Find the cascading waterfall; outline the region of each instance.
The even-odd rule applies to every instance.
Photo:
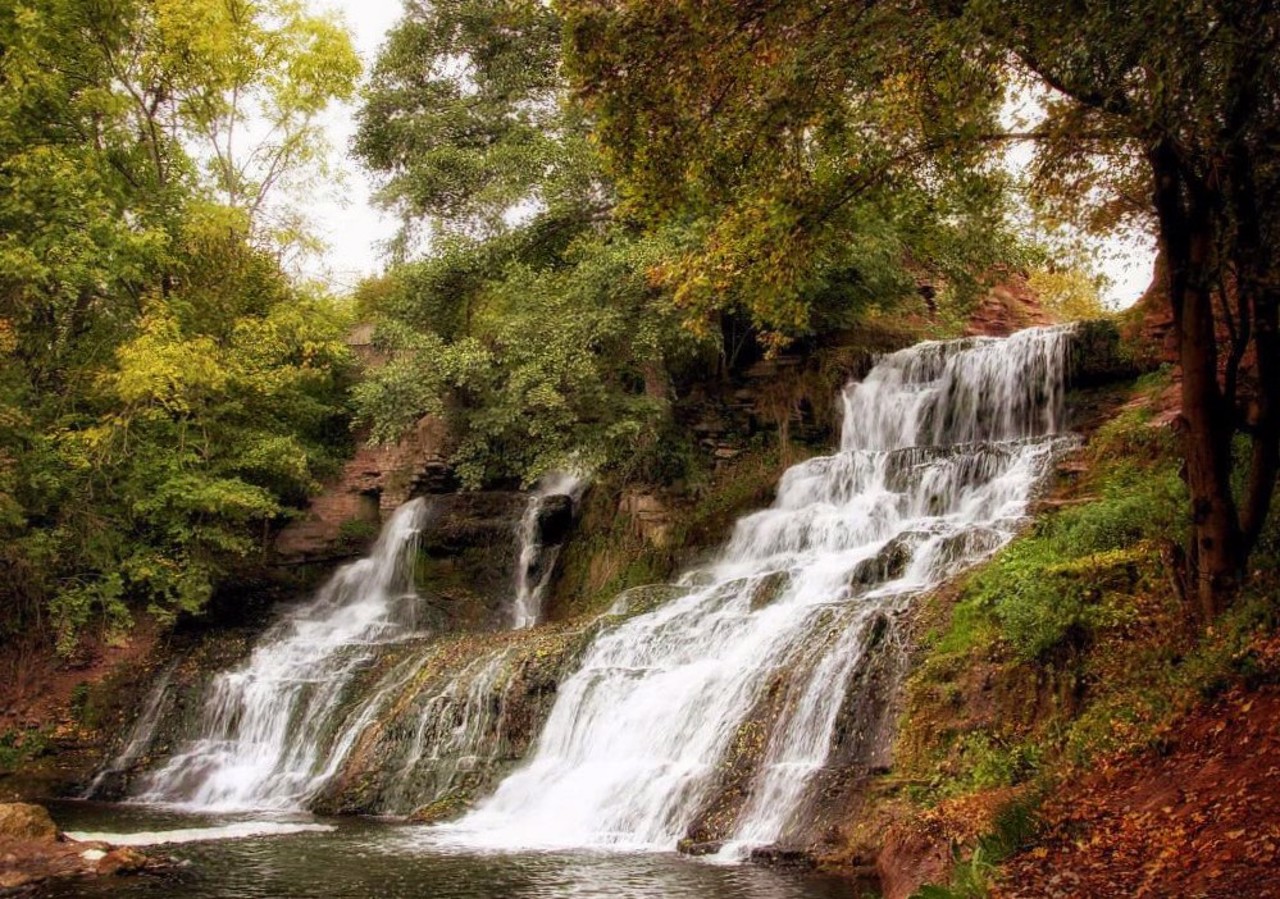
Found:
[[[468,773],[491,761],[500,748],[500,740],[494,736],[502,733],[506,709],[502,697],[501,681],[511,654],[510,647],[474,659],[426,700],[419,714],[417,728],[389,785],[388,804],[394,808],[408,809],[443,797]],[[424,777],[430,781],[429,789],[420,782]]]
[[[429,498],[407,502],[392,516],[367,558],[341,568],[311,601],[268,630],[244,665],[216,677],[207,692],[197,736],[159,769],[142,779],[135,799],[216,809],[297,809],[307,806],[338,773],[363,736],[414,683],[436,647],[423,641],[417,618],[419,598],[411,585],[420,532],[430,525],[435,512]],[[475,766],[492,760],[503,725],[490,714],[505,687],[507,651],[501,647],[476,659],[421,703],[417,727],[378,808],[402,812],[442,796]],[[536,624],[560,544],[544,545],[543,517],[553,497],[575,502],[587,484],[581,477],[553,472],[532,491],[514,537],[517,542],[510,616],[514,629]],[[122,754],[95,779],[92,790],[139,759],[148,746],[158,718],[165,686],[160,685],[135,729],[141,729]],[[359,676],[399,644],[401,658],[371,684]]]
[[[686,575],[687,594],[600,634],[560,691],[531,758],[470,815],[437,831],[439,838],[481,848],[556,847],[673,848],[715,793],[719,767],[744,723],[779,684],[784,700],[729,836],[729,852],[782,839],[814,775],[826,762],[848,685],[876,621],[917,593],[994,551],[1014,534],[1033,491],[1068,438],[1060,435],[1069,330],[1053,328],[1024,331],[1008,339],[981,338],[927,343],[890,355],[845,393],[841,451],[796,465],[783,475],[773,507],[741,519],[719,560],[711,569]]]
[[[260,642],[244,665],[217,676],[206,697],[198,739],[192,741],[146,779],[139,801],[189,804],[209,808],[300,808],[332,777],[355,735],[350,727],[336,741],[329,739],[343,721],[343,700],[357,675],[374,658],[378,647],[415,631],[418,598],[411,584],[418,534],[429,521],[432,509],[427,499],[415,499],[401,506],[388,522],[369,556],[342,567],[312,600],[278,622]]]

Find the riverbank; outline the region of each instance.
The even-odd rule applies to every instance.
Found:
[[[47,810],[43,806],[27,803],[0,803],[0,896],[18,896],[32,894],[38,887],[51,881],[79,881],[89,878],[108,878],[160,872],[173,868],[171,861],[130,846],[117,846],[101,840],[75,840],[60,832]]]

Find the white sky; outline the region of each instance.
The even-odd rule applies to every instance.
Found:
[[[322,277],[339,291],[352,287],[362,277],[383,269],[383,254],[379,245],[394,235],[398,222],[373,207],[370,199],[375,183],[350,156],[349,149],[355,129],[356,104],[346,104],[330,110],[326,117],[326,128],[333,146],[335,169],[341,174],[327,190],[318,192],[306,204],[306,210],[328,248],[322,259],[309,266],[306,274]],[[1135,302],[1150,284],[1154,252],[1149,240],[1140,234],[1129,240],[1115,240],[1098,244],[1103,261],[1101,267],[1112,283],[1105,298],[1111,306],[1123,308]],[[317,7],[338,10],[352,29],[367,71],[372,65],[386,32],[399,19],[402,9],[401,0],[318,0]],[[1010,153],[1010,164],[1017,166],[1021,160],[1016,157],[1031,153],[1029,146]]]
[[[322,258],[308,267],[307,274],[323,277],[338,291],[352,287],[362,277],[383,269],[383,254],[378,245],[393,236],[398,224],[396,220],[374,208],[371,201],[374,182],[350,154],[350,144],[355,132],[357,102],[331,108],[325,117],[326,130],[333,147],[334,167],[339,176],[326,191],[319,192],[306,203],[305,208],[328,247]],[[401,0],[319,0],[314,8],[339,11],[353,32],[357,49],[363,59],[366,73],[372,66],[385,34],[401,15]]]

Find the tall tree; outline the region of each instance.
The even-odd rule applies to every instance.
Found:
[[[1203,613],[1212,615],[1239,582],[1271,508],[1280,456],[1280,213],[1274,198],[1280,195],[1280,8],[1271,0],[1235,0],[1050,3],[1037,0],[976,0],[946,4],[949,13],[968,17],[992,41],[1045,82],[1060,96],[1046,130],[1056,154],[1086,158],[1119,145],[1143,165],[1148,182],[1179,351],[1188,485],[1191,493],[1193,534],[1189,557]],[[1243,433],[1250,444],[1247,483],[1238,499],[1232,488],[1236,439]]]
[[[380,53],[361,109],[355,149],[372,170],[386,178],[379,199],[402,215],[409,233],[423,224],[434,234],[490,237],[542,210],[553,215],[602,216],[610,207],[611,195],[599,172],[580,108],[567,102],[560,60],[561,19],[552,5],[534,0],[410,0]]]

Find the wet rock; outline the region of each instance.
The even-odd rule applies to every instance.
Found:
[[[504,628],[509,624],[513,573],[518,560],[518,531],[529,502],[527,494],[511,491],[481,491],[431,496],[428,517],[419,536],[419,552],[415,567],[415,585],[422,600],[418,610],[419,622],[436,631],[487,630]]]
[[[88,877],[124,875],[163,870],[174,864],[170,859],[149,856],[137,849],[129,847],[115,847],[99,842],[78,842],[64,838],[36,840],[0,836],[0,891],[31,889],[47,881],[80,879]]]
[[[911,548],[906,538],[899,536],[890,541],[875,555],[858,563],[850,577],[850,585],[856,588],[864,588],[878,585],[902,576],[911,558]]]
[[[785,590],[790,582],[790,572],[780,571],[769,574],[760,580],[751,594],[750,601],[750,610],[756,611],[772,604]]]
[[[696,841],[690,838],[684,838],[677,843],[677,851],[685,855],[697,857],[717,854],[723,847],[723,841],[714,840],[704,841]]]
[[[57,838],[58,830],[47,810],[41,806],[29,803],[2,803],[0,807],[0,837],[18,840],[52,841]]]
[[[151,860],[139,850],[129,847],[118,847],[107,852],[96,862],[95,869],[99,875],[111,875],[135,873],[144,870],[151,864]]]
[[[617,596],[609,610],[610,615],[632,615],[644,613],[688,594],[691,590],[690,586],[670,584],[652,584],[634,587],[624,591]]]
[[[750,854],[750,860],[756,863],[776,867],[814,867],[815,863],[813,857],[806,851],[799,849],[777,846],[766,846],[753,849]]]
[[[551,546],[563,543],[567,538],[572,527],[574,518],[574,509],[572,497],[565,495],[552,495],[542,499],[537,516],[537,540],[540,545]]]
[[[432,497],[428,522],[424,525],[420,538],[422,550],[431,556],[446,557],[477,547],[500,549],[513,556],[515,529],[524,513],[528,500],[524,493],[500,491],[477,491]],[[502,576],[510,578],[510,559],[503,559]]]
[[[629,490],[623,494],[619,503],[619,513],[630,518],[635,531],[649,543],[656,547],[665,547],[670,542],[672,529],[674,525],[674,515],[665,503],[655,494]]]

